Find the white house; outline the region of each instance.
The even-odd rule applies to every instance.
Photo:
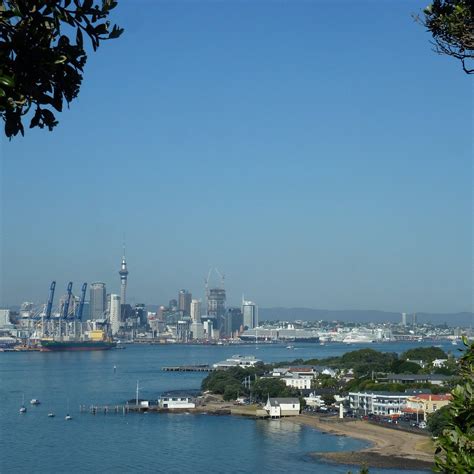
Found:
[[[409,396],[407,393],[383,392],[374,392],[370,393],[366,392],[349,392],[349,404],[351,409],[363,414],[373,414],[385,416],[401,414],[406,405],[406,401]]]
[[[184,409],[195,408],[196,404],[195,403],[194,398],[189,395],[185,394],[175,393],[168,393],[161,396],[159,400],[159,404],[160,408],[175,409]]]
[[[307,397],[303,397],[307,405],[311,407],[321,407],[325,405],[325,403],[322,399],[320,395],[316,395],[316,394],[312,392]]]
[[[433,367],[440,368],[444,366],[446,364],[447,360],[448,359],[434,359],[432,363]]]
[[[312,376],[307,377],[303,377],[298,375],[289,375],[291,376],[286,376],[281,379],[285,382],[286,386],[298,389],[299,390],[307,389],[311,389],[311,382],[313,378]]]
[[[299,415],[300,411],[300,402],[298,398],[271,398],[269,397],[266,404],[264,408],[270,416],[272,418],[279,418],[283,416],[294,416]]]

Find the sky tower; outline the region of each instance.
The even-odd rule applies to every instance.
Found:
[[[128,272],[127,267],[125,256],[125,248],[124,246],[123,255],[123,256],[119,273],[121,281],[121,295],[120,293],[121,300],[121,304],[124,305],[126,304],[126,292]]]

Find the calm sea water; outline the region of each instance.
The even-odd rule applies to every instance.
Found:
[[[367,445],[359,440],[325,434],[311,428],[295,425],[287,421],[257,421],[238,417],[176,414],[171,415],[143,414],[94,416],[79,413],[79,405],[121,403],[135,396],[136,380],[141,384],[140,397],[155,397],[166,390],[199,388],[203,375],[199,373],[168,373],[160,369],[167,365],[214,363],[235,354],[254,355],[267,362],[338,355],[364,346],[296,344],[295,351],[279,345],[215,346],[128,346],[126,350],[73,353],[0,353],[0,472],[68,473],[91,472],[233,472],[296,472],[345,473],[351,468],[324,464],[309,457],[311,451],[356,450]],[[382,351],[399,352],[415,346],[409,343],[387,343],[369,346]],[[28,404],[28,414],[19,415],[23,393]],[[30,398],[39,398],[43,404],[37,406],[29,406]],[[67,423],[63,418],[68,411],[75,418]],[[56,418],[47,418],[48,411],[55,411]],[[372,473],[396,472],[370,469]],[[445,344],[444,349],[453,350],[453,346]]]

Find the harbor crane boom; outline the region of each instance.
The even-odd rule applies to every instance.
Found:
[[[69,282],[67,288],[67,295],[65,303],[64,303],[62,319],[67,319],[70,302],[71,299],[73,282]]]
[[[83,283],[81,293],[80,303],[79,304],[75,315],[77,320],[82,321],[82,317],[84,304],[86,294],[87,284],[88,283]]]
[[[49,320],[51,316],[52,307],[54,295],[56,283],[56,281],[52,281],[50,288],[50,291],[46,309],[46,315],[45,313],[46,319],[48,319]]]

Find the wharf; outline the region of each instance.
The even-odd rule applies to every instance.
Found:
[[[162,367],[163,372],[164,371],[171,372],[211,372],[216,370],[217,369],[213,367],[208,365],[190,365],[186,366],[174,366]]]

